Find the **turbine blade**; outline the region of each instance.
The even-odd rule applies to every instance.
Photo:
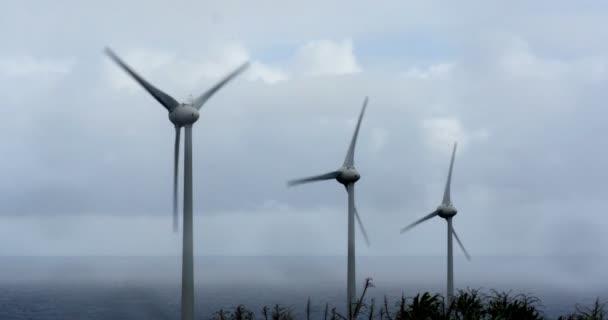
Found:
[[[471,258],[461,241],[458,236],[454,228],[452,228],[452,232],[454,237],[457,241],[459,245],[463,251],[467,259],[468,260],[469,260],[470,262]]]
[[[175,128],[175,134],[174,157],[174,168],[173,201],[173,232],[177,234],[178,228],[178,168],[179,156],[180,136],[181,128],[177,126]]]
[[[201,108],[208,99],[226,84],[235,77],[243,72],[248,68],[250,64],[249,62],[245,62],[232,72],[226,76],[224,78],[211,88],[198,97],[193,103],[193,105],[196,109],[200,110]]]
[[[366,243],[369,248],[370,244],[369,238],[362,222],[357,209],[355,206],[355,216],[359,225],[360,229],[362,233]]]
[[[180,104],[173,98],[152,85],[140,76],[125,63],[110,49],[106,47],[105,53],[116,63],[125,71],[130,75],[149,93],[161,104],[170,112]]]
[[[361,220],[359,215],[358,210],[355,205],[354,210],[355,216],[359,225],[359,226],[364,238],[367,245],[368,246],[370,246],[370,243],[369,238]],[[344,185],[345,189],[346,189],[347,193],[349,193],[349,189],[347,185]],[[351,187],[354,188],[354,185]]]
[[[431,213],[413,223],[401,229],[400,233],[402,234],[419,224],[434,217],[438,215],[437,211],[435,211]]]
[[[292,180],[288,181],[287,185],[289,187],[301,184],[324,180],[329,180],[337,178],[340,173],[339,171],[334,171],[327,173],[323,174],[304,178]]]
[[[349,167],[354,165],[354,156],[355,148],[360,127],[368,102],[368,97],[365,97],[363,104],[353,136],[346,156],[344,162],[343,166],[345,166]]]
[[[446,205],[451,204],[450,192],[451,186],[451,179],[453,167],[455,156],[457,146],[457,142],[455,142],[453,149],[447,180],[443,197],[442,204]]]

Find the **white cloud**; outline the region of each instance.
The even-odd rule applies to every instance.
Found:
[[[287,74],[278,68],[271,66],[260,61],[251,56],[250,52],[240,43],[231,42],[231,43],[215,45],[211,46],[209,50],[201,53],[202,58],[196,59],[190,59],[180,56],[179,61],[175,61],[173,66],[177,71],[176,77],[175,81],[182,80],[183,85],[188,85],[184,82],[193,83],[201,82],[204,79],[214,81],[225,76],[246,61],[250,61],[250,67],[244,74],[244,78],[250,81],[261,81],[268,84],[273,84],[282,81],[287,80]],[[176,78],[181,76],[181,79]]]
[[[404,77],[409,78],[426,80],[431,79],[442,79],[450,75],[455,65],[454,63],[443,62],[431,65],[426,68],[420,67],[413,67],[409,68],[403,73]]]
[[[543,77],[547,77],[552,78],[560,75],[567,71],[567,66],[564,62],[554,59],[543,59],[536,56],[531,49],[529,43],[518,37],[513,37],[507,42],[506,49],[499,58],[498,65],[508,74],[514,76]]]
[[[361,72],[361,68],[358,63],[354,52],[352,40],[345,39],[341,41],[321,40],[310,41],[299,48],[295,54],[293,60],[293,68],[299,73],[313,76],[332,75],[337,75],[352,74]]]
[[[380,127],[375,127],[377,128],[372,128],[371,132],[372,146],[371,144],[372,152],[374,153],[378,153],[384,149],[388,142],[389,138],[389,134],[388,130],[385,129]]]
[[[26,77],[46,75],[64,75],[70,72],[74,66],[76,62],[67,59],[59,60],[44,58],[35,58],[31,56],[14,56],[12,57],[0,57],[0,74],[9,77]]]
[[[585,76],[587,76],[591,80],[597,82],[605,81],[608,77],[608,60],[604,57],[593,57],[591,58],[583,59],[578,62],[578,65]]]
[[[481,54],[486,56],[482,59],[493,59],[483,61],[486,67],[493,67],[502,75],[519,81],[526,78],[535,81],[539,80],[553,82],[565,79],[583,79],[597,82],[605,80],[608,73],[608,60],[602,55],[577,56],[568,58],[544,54],[536,48],[535,43],[520,35],[508,33],[507,34],[498,32],[489,36],[488,45]]]
[[[454,142],[458,142],[460,147],[464,147],[469,143],[473,141],[478,141],[482,142],[487,140],[491,136],[488,130],[484,128],[467,132],[459,119],[447,117],[439,117],[437,118],[429,118],[422,121],[422,128],[424,129],[427,144],[438,151],[447,152],[452,149],[448,146],[452,146]]]
[[[142,49],[132,49],[118,54],[139,73],[151,82],[162,88],[160,81],[171,84],[177,88],[189,88],[194,84],[217,79],[223,76],[245,61],[250,61],[250,67],[244,75],[245,79],[251,81],[260,81],[267,84],[274,84],[288,80],[294,75],[313,76],[354,74],[362,71],[354,54],[353,44],[349,38],[341,41],[317,40],[311,41],[296,49],[293,55],[285,66],[273,65],[255,59],[242,44],[234,42],[211,46],[196,58],[192,58],[173,53]],[[127,88],[133,90],[139,86],[122,71],[108,62],[106,65],[109,69],[107,76],[113,87],[118,89]],[[435,73],[441,73],[450,66],[438,66],[431,70]]]
[[[261,81],[268,84],[272,84],[289,79],[287,74],[278,68],[270,66],[252,58],[250,54],[245,47],[237,43],[226,43],[228,44],[210,46],[207,51],[201,53],[199,58],[194,58],[169,52],[144,49],[132,49],[123,53],[117,52],[120,57],[146,79],[163,90],[164,85],[170,85],[180,91],[187,92],[198,92],[198,87],[202,83],[210,83],[224,76],[246,61],[251,61],[250,68],[246,71],[244,79],[251,81]],[[128,88],[132,90],[139,90],[138,85],[124,72],[108,61],[106,65],[107,75],[112,86],[117,89]]]
[[[133,49],[125,52],[117,51],[116,54],[140,75],[157,86],[159,86],[154,76],[163,71],[167,66],[175,61],[175,56],[168,53],[149,50],[137,49]],[[141,90],[139,86],[133,79],[110,60],[106,59],[104,72],[111,86],[117,89],[126,89],[132,91]]]
[[[259,80],[265,83],[269,84],[273,84],[287,80],[289,77],[287,73],[278,68],[275,68],[257,61],[252,63],[247,76],[248,79],[254,81]]]
[[[433,118],[429,119],[422,120],[422,128],[426,131],[427,143],[438,150],[450,149],[447,147],[458,141],[463,143],[466,137],[463,126],[459,120],[454,118]]]
[[[224,76],[237,66],[248,60],[251,60],[250,54],[244,46],[240,44],[232,42],[227,44],[217,45],[212,46],[208,52],[204,52],[201,54],[205,57],[199,61],[197,69],[202,77],[211,78],[219,78]],[[188,67],[193,67],[197,61],[196,60],[187,62]]]

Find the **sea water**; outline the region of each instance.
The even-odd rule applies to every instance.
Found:
[[[0,320],[22,319],[57,320],[84,319],[179,319],[181,258],[177,257],[0,257]],[[313,320],[321,318],[325,304],[335,307],[338,312],[344,312],[346,285],[346,257],[203,257],[195,257],[195,313],[197,319],[212,319],[213,313],[221,309],[230,310],[240,303],[254,311],[259,320],[262,307],[277,304],[288,307],[300,318],[304,318],[307,299],[311,300]],[[555,319],[559,315],[574,311],[576,303],[591,305],[597,296],[604,301],[608,300],[608,278],[603,271],[608,265],[608,259],[593,257],[474,257],[470,262],[461,257],[455,257],[455,288],[477,288],[490,295],[492,289],[532,294],[541,299],[543,311],[547,319]],[[403,293],[407,298],[424,291],[445,294],[446,263],[444,257],[380,257],[357,257],[357,294],[361,294],[365,278],[370,277],[374,285],[366,294],[367,302],[373,297],[380,304],[386,295],[392,308]]]

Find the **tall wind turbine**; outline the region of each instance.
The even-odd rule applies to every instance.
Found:
[[[351,310],[352,304],[356,302],[356,295],[355,256],[354,219],[356,218],[367,245],[369,246],[369,239],[362,223],[355,205],[355,184],[360,178],[359,172],[355,169],[354,162],[354,156],[355,148],[360,127],[368,102],[368,98],[366,97],[363,104],[353,136],[343,164],[339,169],[328,173],[300,179],[292,180],[288,182],[288,186],[293,186],[317,181],[334,179],[345,186],[348,196],[348,249],[347,272],[347,302],[346,309],[349,314],[349,319],[352,317]]]
[[[227,83],[241,73],[249,66],[249,62],[244,63],[205,92],[188,103],[180,103],[170,96],[155,87],[140,76],[117,56],[112,50],[106,47],[105,51],[107,55],[135,80],[162,105],[168,110],[170,120],[175,128],[173,203],[173,231],[177,233],[177,180],[179,153],[180,132],[181,127],[185,127],[184,175],[183,222],[182,282],[181,299],[181,320],[194,320],[194,286],[193,263],[193,201],[192,178],[192,125],[199,119],[199,111],[208,99],[212,96]]]
[[[448,306],[451,302],[454,294],[453,269],[453,243],[452,239],[455,238],[463,251],[467,259],[470,260],[470,256],[458,236],[452,225],[452,219],[457,213],[457,209],[453,206],[450,195],[451,183],[451,179],[457,144],[455,142],[453,150],[448,175],[442,202],[437,208],[437,209],[426,216],[407,226],[401,229],[402,234],[419,224],[434,217],[438,216],[445,219],[447,222],[447,296]]]

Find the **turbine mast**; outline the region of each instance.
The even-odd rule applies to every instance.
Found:
[[[181,128],[177,125],[175,125],[175,132],[174,155],[174,162],[173,197],[173,232],[176,233],[178,232],[178,174],[179,152],[180,134]]]
[[[352,138],[342,167],[336,171],[314,176],[288,181],[288,186],[292,186],[325,180],[335,179],[345,187],[348,194],[347,237],[347,269],[346,310],[345,314],[348,314],[348,320],[353,319],[354,314],[353,305],[356,301],[356,281],[355,258],[355,219],[357,219],[366,242],[369,246],[369,240],[356,208],[355,201],[355,183],[361,178],[358,172],[354,167],[354,158],[355,148],[359,131],[368,101],[366,96],[362,106],[354,133]]]
[[[454,295],[453,267],[453,233],[452,218],[450,217],[446,219],[447,221],[447,297],[448,307],[450,305]]]
[[[351,312],[353,309],[353,305],[356,301],[356,281],[355,258],[355,238],[354,234],[355,228],[355,216],[354,183],[350,183],[347,185],[348,199],[348,244],[347,276],[347,312],[349,315],[349,319],[352,319],[353,314]]]
[[[183,243],[182,266],[182,283],[181,306],[181,320],[194,320],[194,285],[193,262],[193,194],[192,171],[192,125],[187,125],[185,129],[184,184],[183,226]]]

